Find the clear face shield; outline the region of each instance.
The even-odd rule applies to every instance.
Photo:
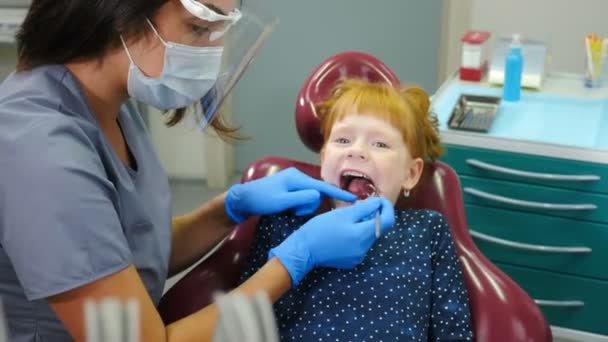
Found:
[[[203,94],[202,98],[188,107],[188,112],[194,119],[197,127],[201,129],[208,125],[220,109],[228,95],[252,61],[255,55],[279,21],[265,10],[266,0],[243,0],[242,6],[236,7],[235,0],[215,1],[215,4],[208,3],[203,0],[180,0],[185,9],[195,18],[201,20],[193,21],[192,25],[199,25],[199,28],[193,27],[192,32],[185,35],[177,45],[183,45],[191,48],[210,47],[217,47],[221,52],[216,80],[211,88]],[[221,6],[228,6],[232,2],[232,9],[221,8]]]

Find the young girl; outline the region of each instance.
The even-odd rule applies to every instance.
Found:
[[[282,341],[339,341],[378,341],[382,340],[419,341],[473,340],[467,294],[461,269],[447,222],[441,214],[430,210],[395,209],[395,228],[378,239],[361,264],[352,270],[322,268],[314,270],[305,277],[300,285],[286,293],[274,306]],[[348,190],[362,198],[372,195],[383,196],[396,203],[400,196],[408,196],[414,189],[422,173],[425,161],[431,162],[442,153],[436,122],[428,113],[430,103],[427,94],[420,88],[395,88],[389,85],[356,80],[348,80],[336,85],[329,100],[316,106],[321,116],[324,145],[321,152],[321,175],[324,181]],[[305,222],[306,218],[298,217],[289,212],[261,218],[243,279],[247,278],[266,262],[274,247]],[[350,205],[336,200],[334,207]],[[336,248],[341,248],[340,241],[335,241]]]

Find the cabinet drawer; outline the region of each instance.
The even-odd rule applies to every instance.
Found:
[[[576,221],[568,219],[472,205],[466,205],[466,214],[468,225],[475,239],[475,243],[485,255],[494,261],[564,273],[608,280],[608,268],[606,264],[608,257],[608,226],[595,223]]]
[[[485,178],[498,179],[570,189],[603,193],[608,193],[608,165],[553,158],[466,147],[454,145],[447,145],[447,154],[440,158],[454,168],[458,174],[474,176]]]
[[[608,222],[608,195],[584,192],[527,184],[465,176],[460,177],[463,188],[465,203],[512,209],[520,211],[531,212],[582,220],[601,222]]]
[[[603,335],[608,334],[608,316],[605,311],[608,306],[608,282],[530,269],[498,263],[497,266],[507,274],[525,290],[534,300],[542,300],[547,302],[537,302],[551,325],[590,332]]]

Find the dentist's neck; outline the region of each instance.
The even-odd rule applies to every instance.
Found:
[[[85,96],[88,103],[100,124],[103,125],[111,121],[115,122],[118,116],[120,108],[123,103],[128,97],[126,86],[129,63],[122,49],[118,49],[110,52],[101,58],[69,63],[65,65],[77,80]]]

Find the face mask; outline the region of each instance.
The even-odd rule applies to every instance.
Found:
[[[148,22],[152,29],[161,42],[165,45],[165,52],[163,69],[161,75],[157,78],[147,77],[135,64],[124,41],[121,36],[122,42],[130,61],[128,77],[128,94],[137,100],[162,110],[168,110],[186,107],[200,100],[206,93],[212,89],[217,79],[220,70],[223,47],[195,47],[164,41],[149,20]]]

